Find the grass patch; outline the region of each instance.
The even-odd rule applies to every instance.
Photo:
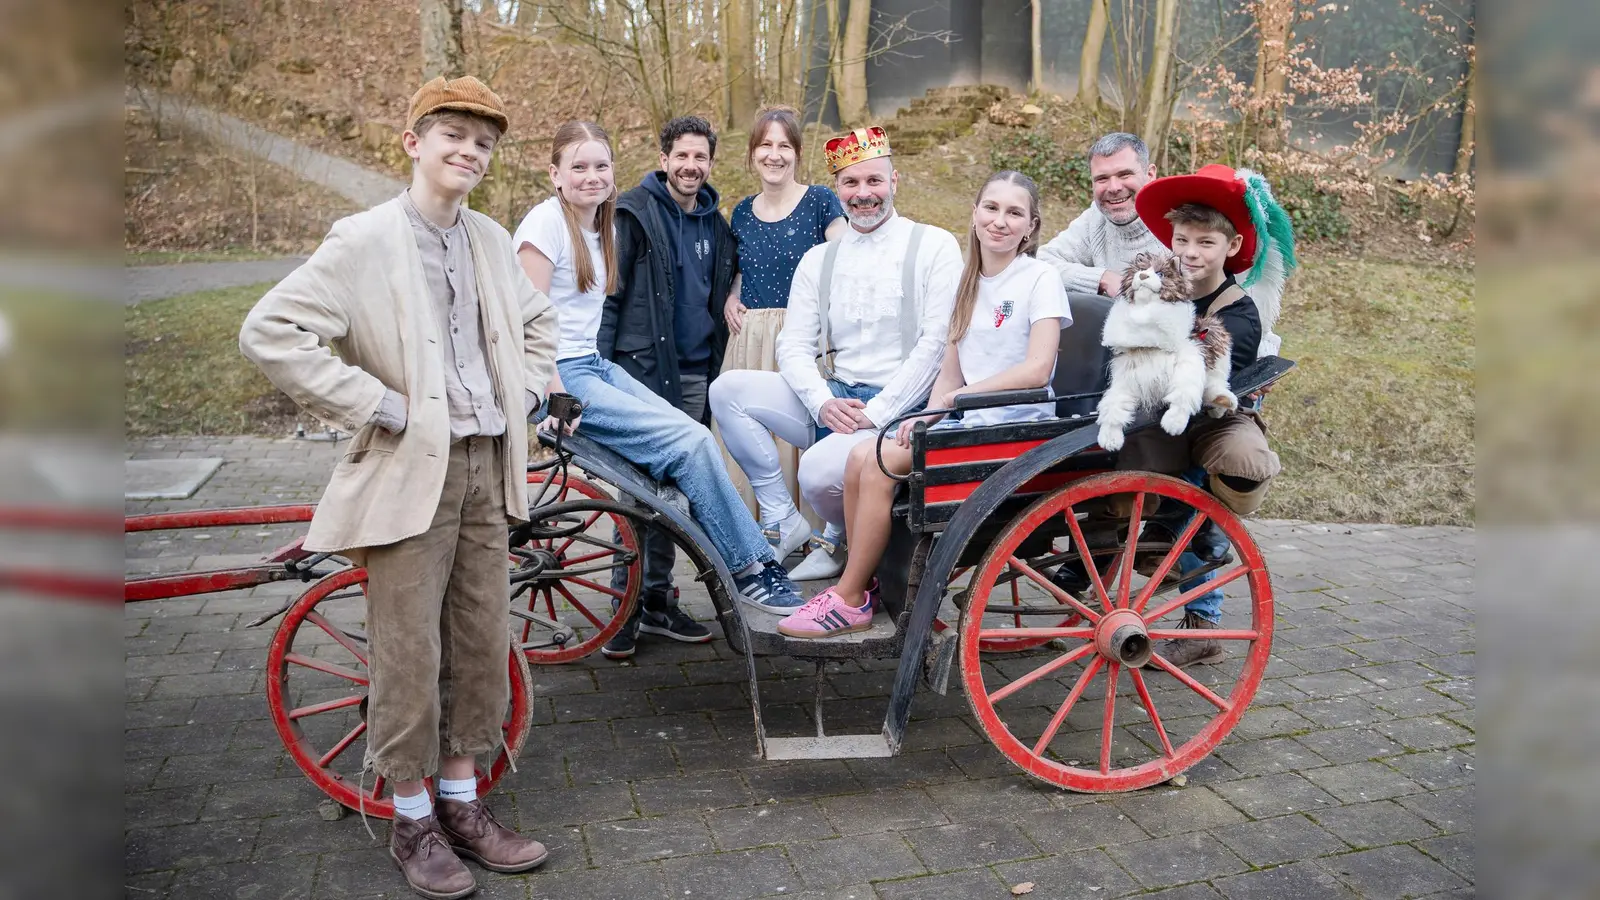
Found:
[[[240,248],[230,248],[217,250],[172,251],[166,250],[140,251],[130,251],[124,254],[124,265],[131,267],[141,267],[193,263],[251,261],[281,258],[284,254]]]
[[[1263,516],[1314,520],[1470,525],[1474,519],[1474,347],[1473,272],[1463,269],[1311,257],[1296,276],[1280,325],[1287,352],[1300,366],[1268,399],[1271,439],[1286,467],[1262,511]],[[162,434],[282,434],[293,428],[298,412],[237,350],[238,327],[267,285],[195,293],[127,308],[125,431],[131,436]]]
[[[46,291],[0,289],[0,315],[4,315],[11,334],[9,347],[0,358],[0,431],[25,433],[114,432],[117,422],[121,375],[117,368],[115,348],[122,338],[116,308],[100,298],[88,298]]]
[[[128,436],[167,434],[283,434],[292,428],[298,414],[293,402],[275,388],[238,350],[238,333],[245,317],[271,284],[205,291],[126,307],[126,366],[125,429]]]
[[[1285,466],[1261,515],[1322,521],[1378,521],[1417,524],[1472,525],[1474,500],[1474,282],[1472,270],[1402,264],[1313,258],[1305,263],[1292,285],[1278,330],[1284,339],[1285,354],[1300,365],[1267,399],[1271,439]]]

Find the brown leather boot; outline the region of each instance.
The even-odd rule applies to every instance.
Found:
[[[392,824],[390,853],[410,886],[419,895],[435,900],[455,900],[472,894],[477,888],[474,878],[449,845],[435,815],[418,821],[396,814]]]
[[[1221,661],[1226,654],[1219,640],[1195,638],[1175,639],[1168,638],[1160,643],[1157,653],[1177,668],[1184,668],[1196,664],[1213,664]],[[1219,625],[1192,613],[1186,613],[1178,627],[1185,629],[1220,629]],[[1155,669],[1154,663],[1147,663],[1145,669]]]
[[[441,798],[436,803],[436,813],[444,835],[459,855],[474,860],[488,870],[504,873],[522,872],[537,866],[547,859],[548,851],[542,843],[522,836],[497,822],[481,799],[468,803]]]

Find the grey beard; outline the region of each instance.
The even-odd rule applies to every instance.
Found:
[[[1137,211],[1133,210],[1129,212],[1126,219],[1120,221],[1114,216],[1101,207],[1101,211],[1112,224],[1118,226],[1125,226],[1139,219]]]
[[[893,211],[892,197],[881,204],[875,211],[870,213],[860,212],[853,206],[846,206],[847,217],[852,225],[861,229],[871,229],[886,220]]]

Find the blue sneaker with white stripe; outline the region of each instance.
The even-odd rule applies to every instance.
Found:
[[[739,599],[761,610],[787,616],[803,605],[805,601],[784,568],[776,562],[768,561],[759,572],[746,576],[734,578]]]

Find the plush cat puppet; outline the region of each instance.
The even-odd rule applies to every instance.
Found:
[[[1159,425],[1170,435],[1180,435],[1187,429],[1190,418],[1204,407],[1216,418],[1237,407],[1237,399],[1229,388],[1231,337],[1216,316],[1196,317],[1190,283],[1176,257],[1140,253],[1124,273],[1121,294],[1108,313],[1101,343],[1112,351],[1110,386],[1098,405],[1099,445],[1110,452],[1122,448],[1125,430],[1139,410],[1166,406]]]

